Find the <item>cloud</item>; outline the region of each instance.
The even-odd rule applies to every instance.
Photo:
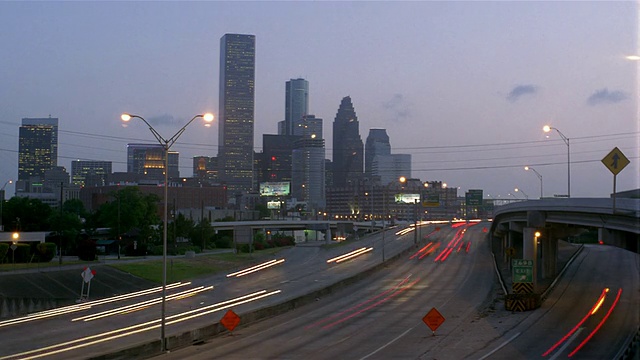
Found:
[[[517,85],[510,91],[506,98],[509,102],[515,102],[521,97],[527,95],[532,95],[537,93],[538,88],[534,85]]]
[[[386,102],[381,105],[385,110],[391,114],[392,118],[391,120],[397,121],[401,121],[406,119],[410,117],[410,108],[411,104],[407,102],[402,94],[394,94],[392,98]]]
[[[621,91],[614,91],[608,92],[610,91],[606,88],[599,90],[595,91],[587,100],[587,105],[594,106],[602,104],[611,104],[620,102],[628,98],[627,94]]]
[[[168,114],[163,114],[165,115],[160,115],[154,116],[148,119],[148,122],[152,125],[162,126],[167,125],[173,125],[178,123],[178,119],[177,121],[173,116]]]

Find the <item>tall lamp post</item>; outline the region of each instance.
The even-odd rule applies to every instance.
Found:
[[[4,193],[6,185],[12,183],[12,180],[7,180],[2,187],[1,189],[0,187],[0,193],[2,194],[2,198],[0,198],[0,232],[5,230],[4,229],[4,228],[2,220],[2,212],[4,200]]]
[[[522,193],[526,200],[528,200],[528,196],[522,189],[516,188],[513,190],[516,192],[522,192]]]
[[[211,113],[196,115],[171,137],[167,140],[159,134],[143,117],[127,113],[121,115],[121,121],[127,122],[134,118],[141,119],[148,127],[151,132],[163,148],[164,152],[164,198],[163,221],[163,254],[162,277],[162,291],[161,314],[161,350],[166,352],[166,338],[165,334],[166,312],[166,296],[167,274],[167,233],[168,219],[167,215],[168,203],[168,154],[171,147],[184,132],[187,126],[191,124],[196,118],[202,118],[206,121],[205,126],[209,126],[214,117]]]
[[[547,133],[551,131],[552,130],[556,130],[556,131],[560,136],[565,143],[567,147],[567,197],[570,198],[570,147],[570,143],[569,138],[568,138],[558,129],[554,127],[548,126],[550,125],[546,125],[543,127],[543,131]]]
[[[532,170],[539,179],[540,183],[540,199],[544,198],[543,197],[543,179],[542,175],[537,172],[534,168],[527,166],[524,167],[525,171]]]

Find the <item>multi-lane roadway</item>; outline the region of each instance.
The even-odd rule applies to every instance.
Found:
[[[169,359],[293,359],[302,358],[325,359],[441,359],[564,358],[613,358],[638,328],[640,283],[638,254],[607,246],[586,246],[574,260],[540,309],[525,313],[507,313],[502,302],[494,298],[498,288],[492,258],[485,239],[487,226],[481,223],[421,227],[419,244],[414,246],[414,233],[386,230],[384,243],[387,262],[382,268],[382,233],[377,234],[347,245],[329,248],[314,246],[297,246],[280,252],[264,268],[231,274],[221,274],[187,284],[170,285],[167,301],[167,335],[172,336],[218,322],[230,308],[240,316],[240,326],[230,335],[226,334],[206,340],[203,344],[177,349],[159,357]],[[0,359],[36,358],[59,359],[84,359],[151,342],[159,339],[160,291],[134,294],[131,298],[117,298],[105,303],[85,303],[64,309],[69,313],[51,313],[42,318],[23,317],[0,323],[0,336],[4,338]],[[356,282],[319,297],[312,303],[247,326],[241,322],[244,314],[316,291],[365,271],[370,273]],[[422,319],[434,307],[444,316],[444,323],[433,333]],[[358,251],[351,260],[337,257],[353,251]]]

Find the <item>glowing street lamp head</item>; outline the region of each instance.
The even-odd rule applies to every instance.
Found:
[[[214,115],[211,113],[207,113],[203,115],[203,119],[208,123],[212,122],[214,119]]]
[[[130,121],[131,117],[131,115],[126,113],[123,113],[121,116],[121,120],[125,122],[126,122]]]
[[[530,169],[529,166],[525,166],[524,169],[528,171]]]
[[[405,183],[406,181],[406,177],[402,176],[399,178],[399,180],[401,183]]]
[[[541,236],[541,233],[538,231],[537,230],[534,234],[535,237],[537,238]]]
[[[14,244],[19,238],[19,234],[18,232],[14,232],[12,235],[12,240],[13,238]]]
[[[551,131],[551,127],[549,125],[545,125],[543,128],[544,133],[545,132],[549,132]]]

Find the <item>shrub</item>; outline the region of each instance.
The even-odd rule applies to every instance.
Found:
[[[232,248],[233,244],[233,239],[229,236],[222,236],[220,237],[215,239],[214,242],[216,248]]]
[[[16,263],[20,262],[24,262],[25,263],[30,261],[31,259],[31,244],[17,243],[16,245],[17,247],[14,252],[14,254],[10,254],[9,253],[10,257],[15,257],[15,261]]]
[[[39,262],[50,262],[54,257],[56,253],[56,244],[54,243],[44,242],[46,243],[41,243],[37,244],[36,249],[37,249],[38,259]]]
[[[0,263],[6,262],[10,244],[0,243]]]

